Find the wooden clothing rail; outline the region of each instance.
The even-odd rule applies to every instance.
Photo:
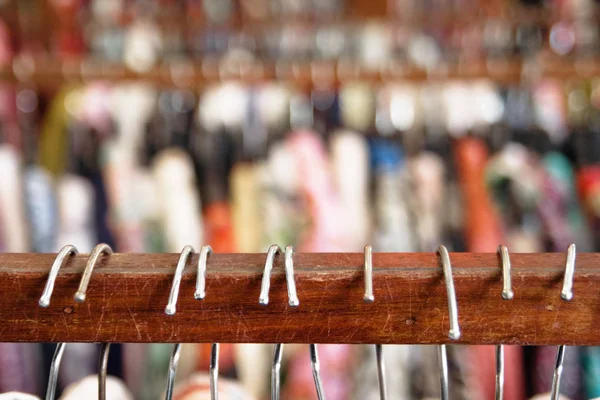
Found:
[[[511,254],[513,300],[502,299],[502,265],[498,254],[450,253],[462,337],[455,341],[449,339],[448,299],[442,270],[436,253],[373,253],[374,303],[363,302],[364,280],[362,253],[298,253],[294,255],[295,278],[300,305],[294,308],[288,305],[283,255],[276,256],[272,272],[269,305],[263,306],[258,301],[266,254],[210,254],[207,264],[205,300],[195,300],[194,293],[199,253],[191,255],[184,271],[175,316],[166,315],[165,310],[179,254],[115,254],[102,256],[94,269],[85,301],[77,304],[73,299],[88,257],[84,254],[71,257],[60,270],[48,309],[37,304],[56,254],[0,254],[0,342],[145,342],[296,343],[435,344],[440,343],[550,345],[600,345],[600,253],[577,254],[572,301],[562,300],[560,295],[565,273],[566,253]]]

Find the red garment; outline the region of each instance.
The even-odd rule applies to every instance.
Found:
[[[488,159],[488,150],[483,140],[476,138],[464,138],[457,140],[454,149],[458,173],[458,178],[462,192],[465,214],[465,235],[469,252],[496,252],[503,239],[500,221],[496,211],[493,206],[485,184],[485,170]],[[472,398],[491,400],[495,399],[495,346],[470,346],[469,351],[471,361],[470,376],[467,383],[477,392]],[[518,346],[505,346],[505,376],[504,395],[506,399],[517,400],[526,400],[525,383],[523,375],[523,349]]]

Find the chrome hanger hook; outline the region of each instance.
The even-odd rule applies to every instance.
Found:
[[[46,308],[49,306],[56,278],[60,269],[69,255],[75,255],[79,253],[74,245],[66,245],[58,253],[51,267],[48,279],[42,294],[38,302],[39,306]],[[66,343],[58,343],[53,356],[50,368],[48,383],[45,399],[48,400],[54,400],[57,385],[59,369],[65,349]]]
[[[445,246],[441,245],[437,247],[436,253],[440,256],[444,275],[448,300],[450,327],[449,333],[448,335],[450,339],[455,340],[459,339],[461,335],[458,317],[458,309],[456,296],[452,273],[452,269],[449,254]]]
[[[295,307],[299,306],[299,300],[297,294],[294,275],[293,256],[295,250],[294,246],[288,245],[285,249],[285,268],[286,280],[288,295],[288,303],[290,307]]]
[[[104,254],[109,255],[113,254],[113,249],[107,244],[103,243],[98,245],[94,248],[90,254],[77,291],[74,296],[75,301],[79,303],[83,303],[85,301],[87,289],[95,266],[100,255]]]
[[[373,265],[372,264],[372,246],[367,244],[364,248],[364,288],[365,290],[363,298],[365,302],[369,302],[369,303],[374,301],[372,278]]]
[[[561,293],[561,299],[568,301],[572,300],[573,296],[573,282],[576,258],[576,248],[575,244],[572,244],[568,247],[563,286]],[[560,386],[563,369],[564,358],[567,346],[563,345],[558,346],[555,368],[553,375],[550,398],[552,400],[558,400],[560,392]]]
[[[317,345],[315,344],[310,344],[309,347],[311,363],[312,371],[318,400],[325,400],[324,392],[320,375],[320,363],[318,358]]]
[[[502,297],[506,300],[510,300],[514,298],[514,293],[512,289],[511,276],[511,265],[509,253],[507,247],[501,244],[498,248],[498,252],[500,255],[502,263],[502,270],[503,286]]]
[[[174,385],[177,368],[180,356],[181,344],[177,343],[174,347],[170,358],[169,365],[167,381],[167,385],[165,399],[167,400],[171,400],[173,395]]]
[[[209,371],[210,379],[210,386],[211,400],[218,400],[218,382],[219,360],[219,343],[213,343],[211,347],[211,355]]]
[[[502,294],[502,298],[506,300],[513,299],[514,295],[511,283],[511,265],[508,250],[506,246],[502,245],[498,247],[498,254],[500,255],[502,263],[503,289]],[[496,377],[495,396],[495,400],[503,400],[504,394],[504,345],[496,345]]]
[[[565,273],[562,291],[561,292],[561,298],[566,301],[570,301],[573,297],[573,282],[575,269],[576,249],[575,243],[568,246],[567,255],[567,259],[565,267]]]
[[[196,287],[195,291],[194,296],[196,300],[203,300],[206,295],[206,280],[207,260],[209,255],[212,254],[212,248],[210,245],[206,245],[201,248],[200,253],[198,264],[198,270],[197,274]]]
[[[270,279],[275,255],[280,254],[282,249],[277,245],[271,245],[268,250],[263,273],[261,285],[261,290],[259,298],[259,305],[268,305],[269,299]]]
[[[39,306],[46,308],[50,305],[50,299],[53,292],[54,287],[57,276],[60,269],[65,262],[68,256],[73,255],[77,255],[78,251],[75,246],[71,245],[66,245],[60,250],[55,259],[51,267],[47,282],[45,286],[42,294],[38,302]]]
[[[172,316],[176,313],[176,305],[178,298],[180,285],[182,277],[183,271],[186,265],[189,258],[194,252],[193,246],[186,245],[182,250],[177,264],[175,273],[172,284],[171,291],[169,297],[167,306],[165,308],[165,314]]]
[[[271,374],[271,400],[280,400],[280,380],[281,366],[283,353],[283,349],[284,345],[280,343],[281,344],[275,344],[274,357]]]
[[[106,400],[106,384],[107,376],[108,360],[110,349],[110,343],[103,343],[101,349],[99,360],[98,369],[98,385],[99,400]]]

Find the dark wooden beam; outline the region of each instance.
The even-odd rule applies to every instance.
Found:
[[[373,254],[375,302],[370,304],[363,303],[362,253],[312,254],[297,253],[294,257],[296,282],[301,306],[297,308],[288,307],[282,255],[277,257],[273,271],[269,304],[265,307],[258,304],[265,254],[215,254],[209,257],[207,273],[207,295],[204,301],[195,300],[193,295],[196,276],[197,253],[190,261],[183,275],[176,316],[168,316],[164,313],[178,254],[117,254],[103,257],[94,271],[85,302],[80,305],[73,300],[86,260],[85,254],[75,257],[60,270],[49,308],[43,309],[37,305],[54,258],[53,254],[1,254],[0,262],[0,341],[57,342],[138,342],[385,343],[448,343],[448,306],[442,271],[434,253]],[[504,343],[540,345],[545,344],[600,345],[600,254],[582,253],[577,256],[573,300],[569,302],[560,299],[566,254],[511,254],[514,300],[502,300],[501,262],[496,254],[451,253],[462,337],[455,343],[484,344]]]

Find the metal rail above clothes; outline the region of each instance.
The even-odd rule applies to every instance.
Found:
[[[560,298],[569,276],[566,253],[511,254],[508,275],[512,282],[513,299],[506,300],[501,254],[450,253],[452,279],[456,296],[456,308],[460,334],[456,340],[450,339],[449,298],[440,256],[435,253],[372,253],[372,302],[365,301],[365,253],[293,253],[293,278],[297,295],[297,306],[288,301],[283,254],[274,254],[267,305],[259,303],[266,254],[205,254],[205,297],[194,296],[200,254],[190,252],[183,265],[176,310],[171,316],[166,313],[179,254],[97,254],[97,264],[91,274],[84,303],[75,300],[85,266],[88,255],[70,255],[58,272],[51,299],[45,308],[38,304],[57,254],[0,254],[0,342],[89,342],[318,343],[423,344],[462,343],[469,344],[600,345],[600,253],[581,253],[575,258],[571,299]]]

